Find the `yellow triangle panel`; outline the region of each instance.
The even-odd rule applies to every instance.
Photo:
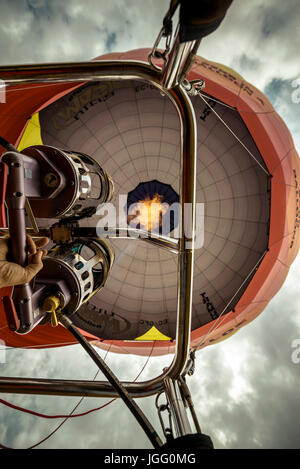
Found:
[[[139,341],[168,341],[172,340],[171,338],[163,334],[154,326],[152,326],[146,333],[141,336],[134,339],[134,340]]]
[[[17,149],[20,151],[27,147],[34,145],[43,145],[42,139],[41,136],[41,131],[39,117],[39,113],[35,113],[30,119],[27,124],[24,131],[20,141]]]

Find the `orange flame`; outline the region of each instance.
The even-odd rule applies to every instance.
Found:
[[[147,197],[143,200],[139,201],[136,206],[136,215],[129,216],[129,219],[134,219],[140,224],[140,228],[148,231],[157,230],[162,224],[162,217],[167,211],[170,206],[166,203],[162,203],[163,196],[156,193],[153,198]]]

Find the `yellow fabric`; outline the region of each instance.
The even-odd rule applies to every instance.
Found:
[[[237,72],[231,68],[222,64],[221,64],[217,62],[210,61],[211,64],[215,65],[221,69],[222,69],[232,75],[235,76],[241,80],[241,81],[245,81],[245,79]]]
[[[39,119],[39,113],[36,113],[31,117],[26,126],[18,146],[17,149],[20,151],[27,147],[34,145],[43,145],[42,139],[41,136],[41,131]]]
[[[134,339],[134,340],[139,341],[167,341],[171,340],[171,338],[163,334],[154,326],[152,326],[146,333],[141,336]]]

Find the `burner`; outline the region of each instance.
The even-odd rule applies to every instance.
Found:
[[[163,234],[168,234],[174,230],[178,225],[179,211],[179,196],[173,189],[171,185],[162,183],[156,180],[139,183],[134,190],[128,193],[127,203],[126,207],[128,224],[135,227],[146,231]]]

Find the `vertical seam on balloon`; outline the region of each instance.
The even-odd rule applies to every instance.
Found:
[[[278,168],[282,165],[283,160],[294,150],[295,150],[295,147],[291,147],[293,148],[290,148],[279,162],[272,170],[273,178],[274,176],[274,174]]]
[[[203,344],[208,338],[215,329],[220,326],[224,320],[226,316],[224,316],[224,314],[227,308],[241,289],[245,283],[255,270],[256,268],[261,262],[265,256],[268,251],[266,250],[257,262],[251,271],[235,293],[225,307],[222,312],[219,316],[215,321],[212,326],[208,332],[204,337],[200,343],[195,349],[196,352]],[[222,316],[223,318],[220,322],[220,320]]]
[[[240,85],[238,93],[236,97],[236,101],[235,108],[237,109],[240,98],[241,92],[243,88],[245,82],[246,81],[242,80],[241,85]]]
[[[137,175],[138,176],[137,168],[136,167],[129,151],[128,147],[125,142],[123,137],[116,120],[115,120],[113,115],[111,111],[111,108],[107,106],[106,101],[105,103],[106,109],[107,109],[115,126],[118,131],[120,137],[128,155],[130,161],[134,168]],[[131,102],[129,101],[124,101],[126,102]],[[125,102],[123,101],[122,101],[123,104]],[[124,88],[125,90],[125,87]],[[134,89],[133,90],[134,92]],[[145,155],[145,152],[144,153]],[[128,180],[128,177],[127,178]]]
[[[293,230],[293,231],[284,235],[280,238],[275,241],[270,245],[269,244],[269,249],[281,241],[285,238],[293,234],[294,232],[295,231],[299,231],[300,227],[296,228],[296,230]]]

